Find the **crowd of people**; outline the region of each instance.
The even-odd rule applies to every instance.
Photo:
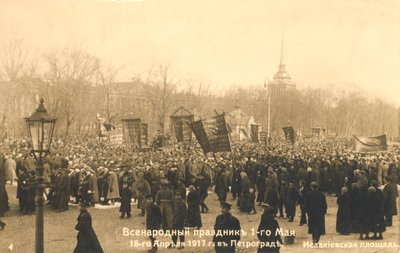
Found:
[[[144,152],[130,150],[123,147],[111,147],[103,139],[86,137],[88,138],[74,138],[68,141],[60,139],[54,140],[51,154],[46,157],[45,168],[46,195],[49,205],[56,211],[67,211],[70,202],[81,203],[88,207],[98,205],[113,205],[120,201],[120,219],[132,217],[131,200],[136,201],[139,214],[145,216],[149,228],[168,230],[182,230],[186,227],[202,228],[202,214],[210,210],[206,203],[209,190],[213,190],[216,194],[223,210],[222,216],[217,217],[215,229],[237,229],[239,222],[228,212],[231,208],[227,200],[229,193],[237,209],[246,214],[256,214],[256,205],[265,207],[260,226],[261,230],[267,227],[279,227],[276,217],[287,218],[287,222],[295,222],[296,208],[300,208],[299,226],[308,225],[308,231],[312,236],[314,245],[318,245],[320,236],[325,234],[325,224],[324,217],[328,207],[325,198],[328,194],[336,196],[338,207],[336,229],[339,234],[359,233],[361,239],[383,239],[383,232],[392,225],[392,217],[397,214],[396,202],[400,171],[400,149],[395,146],[386,152],[363,154],[352,151],[350,143],[346,140],[311,140],[289,145],[285,143],[277,143],[267,146],[255,144],[234,145],[231,152],[204,155],[199,148],[192,146],[177,146],[173,149],[157,149]],[[4,143],[0,163],[0,217],[10,208],[5,184],[17,182],[17,195],[20,211],[27,215],[35,211],[34,199],[35,195],[35,160],[29,152],[29,145],[26,140]],[[171,247],[183,248],[184,237],[179,236],[180,244],[177,243],[178,237],[172,238]],[[157,250],[154,237],[150,237],[153,243],[152,253]],[[259,240],[272,240],[264,236],[259,236]],[[278,242],[281,238],[271,238]],[[228,224],[236,224],[233,228]],[[279,251],[279,246],[273,249]]]

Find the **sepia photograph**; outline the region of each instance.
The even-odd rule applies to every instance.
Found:
[[[0,0],[0,253],[11,253],[214,253],[348,253],[400,253],[399,195],[400,191],[400,0],[32,0]]]

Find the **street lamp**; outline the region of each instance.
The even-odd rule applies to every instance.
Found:
[[[43,159],[46,154],[50,153],[50,149],[56,118],[52,118],[47,112],[43,104],[45,99],[41,98],[39,107],[36,110],[29,118],[24,118],[27,124],[27,128],[30,136],[32,147],[31,153],[34,155],[36,162],[36,194],[35,198],[36,212],[36,223],[35,246],[35,253],[44,253],[44,195],[45,184]]]

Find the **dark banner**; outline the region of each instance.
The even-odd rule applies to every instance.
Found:
[[[286,141],[288,142],[290,141],[293,145],[295,142],[295,137],[296,135],[294,130],[293,127],[283,127],[283,129],[285,136]]]
[[[224,114],[212,118],[204,120],[196,121],[191,124],[191,128],[203,150],[204,153],[213,152],[226,152],[231,151],[229,136]]]
[[[387,151],[387,144],[386,135],[384,135],[373,137],[358,137],[354,135],[353,134],[354,140],[354,150],[358,152],[370,152]]]
[[[205,154],[212,151],[210,143],[207,137],[207,134],[203,125],[202,119],[198,121],[195,121],[190,124],[191,128],[196,138],[202,149]]]
[[[141,132],[142,128],[140,119],[124,119],[123,122],[123,130],[125,143],[129,146],[133,146],[139,148],[141,148]]]
[[[259,126],[257,125],[251,125],[251,136],[252,142],[257,143],[259,142]]]

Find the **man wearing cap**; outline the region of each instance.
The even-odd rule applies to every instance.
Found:
[[[274,208],[264,202],[261,206],[264,208],[264,212],[261,217],[261,221],[257,230],[257,236],[260,241],[260,245],[258,249],[257,253],[279,253],[282,242],[281,235],[277,232],[280,228],[278,222],[274,216]]]
[[[215,234],[213,238],[214,245],[216,253],[234,253],[235,251],[236,243],[241,239],[240,232],[241,228],[239,220],[235,217],[231,215],[230,211],[231,209],[231,205],[227,203],[222,203],[222,214],[217,216],[216,221],[214,227]]]
[[[172,228],[173,215],[173,210],[174,196],[172,190],[169,188],[167,180],[161,180],[161,184],[162,186],[160,190],[159,189],[156,195],[155,200],[155,201],[160,208],[161,209],[162,217],[162,227],[164,231],[169,230]]]
[[[323,193],[318,191],[318,183],[314,181],[310,184],[312,190],[308,192],[305,197],[305,205],[306,211],[308,215],[308,233],[313,235],[312,236],[314,246],[318,246],[318,243],[320,239],[320,236],[325,234],[325,216],[327,209],[326,197]]]

